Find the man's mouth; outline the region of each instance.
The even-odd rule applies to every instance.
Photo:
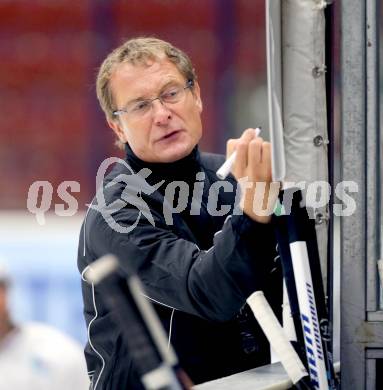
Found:
[[[162,141],[170,139],[175,136],[180,132],[181,132],[181,129],[176,129],[178,130],[173,130],[169,132],[160,138],[159,141]]]

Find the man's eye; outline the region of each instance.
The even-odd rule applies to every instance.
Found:
[[[166,101],[170,101],[173,100],[178,97],[180,90],[178,89],[172,89],[168,91],[167,91],[162,94],[162,99]]]
[[[148,101],[141,101],[139,102],[138,102],[133,106],[132,111],[142,111],[146,110],[149,106],[150,102]]]

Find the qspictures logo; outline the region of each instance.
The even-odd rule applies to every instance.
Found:
[[[154,220],[148,205],[142,197],[142,193],[149,196],[159,189],[164,182],[163,180],[153,186],[148,183],[146,179],[151,173],[151,169],[145,168],[141,169],[138,173],[135,173],[125,160],[114,157],[110,157],[102,162],[98,170],[96,178],[96,187],[98,188],[95,199],[97,204],[91,203],[88,207],[101,213],[104,219],[113,230],[120,233],[128,233],[136,227],[141,217],[145,217],[151,225],[155,226]],[[122,225],[115,220],[113,216],[128,205],[137,208],[138,214],[135,220],[131,225],[127,226]],[[104,186],[103,184],[107,170],[111,165],[116,163],[123,164],[130,174],[120,174],[114,178]],[[113,201],[107,205],[105,198],[105,192],[109,189],[113,189],[114,185],[121,187],[121,193],[120,198]]]
[[[155,221],[149,206],[145,200],[161,188],[163,195],[162,214],[167,225],[173,225],[173,216],[186,210],[192,215],[200,215],[201,211],[203,194],[207,194],[207,203],[203,206],[211,216],[239,215],[243,213],[240,206],[241,192],[254,185],[246,177],[239,180],[235,187],[230,180],[218,180],[212,183],[209,188],[205,188],[208,184],[206,180],[205,172],[198,172],[192,185],[182,181],[173,181],[165,183],[163,179],[152,186],[147,180],[153,172],[146,167],[136,173],[125,160],[115,157],[109,157],[102,162],[97,172],[96,179],[96,195],[92,202],[86,206],[90,209],[100,213],[107,224],[115,231],[121,233],[129,233],[137,226],[140,220],[144,218],[154,227]],[[54,188],[49,181],[35,181],[29,188],[27,200],[27,209],[36,216],[36,221],[41,225],[45,224],[45,213],[51,209]],[[316,210],[327,206],[331,195],[331,186],[326,181],[319,181],[308,183],[303,181],[296,183],[283,183],[302,191],[304,195],[303,204]],[[353,214],[356,209],[356,202],[350,194],[358,192],[357,182],[349,181],[344,181],[337,184],[333,193],[335,201],[332,210],[335,216],[345,217]],[[64,203],[53,205],[56,215],[66,217],[75,215],[79,209],[78,201],[73,194],[80,192],[80,183],[73,181],[64,181],[57,188],[57,194]],[[255,183],[256,192],[253,204],[253,211],[259,215],[269,215],[276,211],[272,204],[261,208],[259,199],[263,199],[266,188],[265,183]],[[118,216],[125,207],[134,208],[139,212],[134,220],[123,224]],[[288,197],[282,199],[282,203],[276,205],[279,211],[283,209],[283,214],[288,214],[291,209],[291,190]],[[234,205],[220,204],[219,197],[221,192],[234,193]],[[107,172],[110,167],[120,164],[124,167],[120,171],[124,172],[113,177],[107,176]],[[279,193],[279,183],[272,183],[270,192]],[[270,201],[276,196],[270,196]]]

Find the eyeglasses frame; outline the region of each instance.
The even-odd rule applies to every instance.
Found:
[[[190,79],[186,81],[186,86],[183,87],[183,90],[190,89],[193,87],[194,87],[194,80]],[[117,109],[119,110],[115,110],[111,113],[115,116],[118,116],[122,114],[123,113],[130,113],[130,111],[127,111],[123,109]],[[161,95],[160,95],[156,97],[151,99],[144,99],[151,103],[156,100],[159,100],[162,105],[167,104],[163,102],[161,98]]]

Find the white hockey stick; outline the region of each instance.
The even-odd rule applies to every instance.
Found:
[[[283,329],[269,304],[266,299],[262,291],[256,291],[247,299],[247,303],[250,307],[255,317],[270,343],[272,347],[280,359],[283,366],[292,382],[296,384],[305,377],[308,377],[308,373],[300,358],[285,334]]]
[[[306,243],[305,241],[297,241],[290,243],[290,248],[298,298],[299,307],[307,357],[308,369],[309,367],[311,382],[315,389],[322,390],[328,390],[329,388],[324,357],[323,353],[321,335],[319,325],[311,272]]]

